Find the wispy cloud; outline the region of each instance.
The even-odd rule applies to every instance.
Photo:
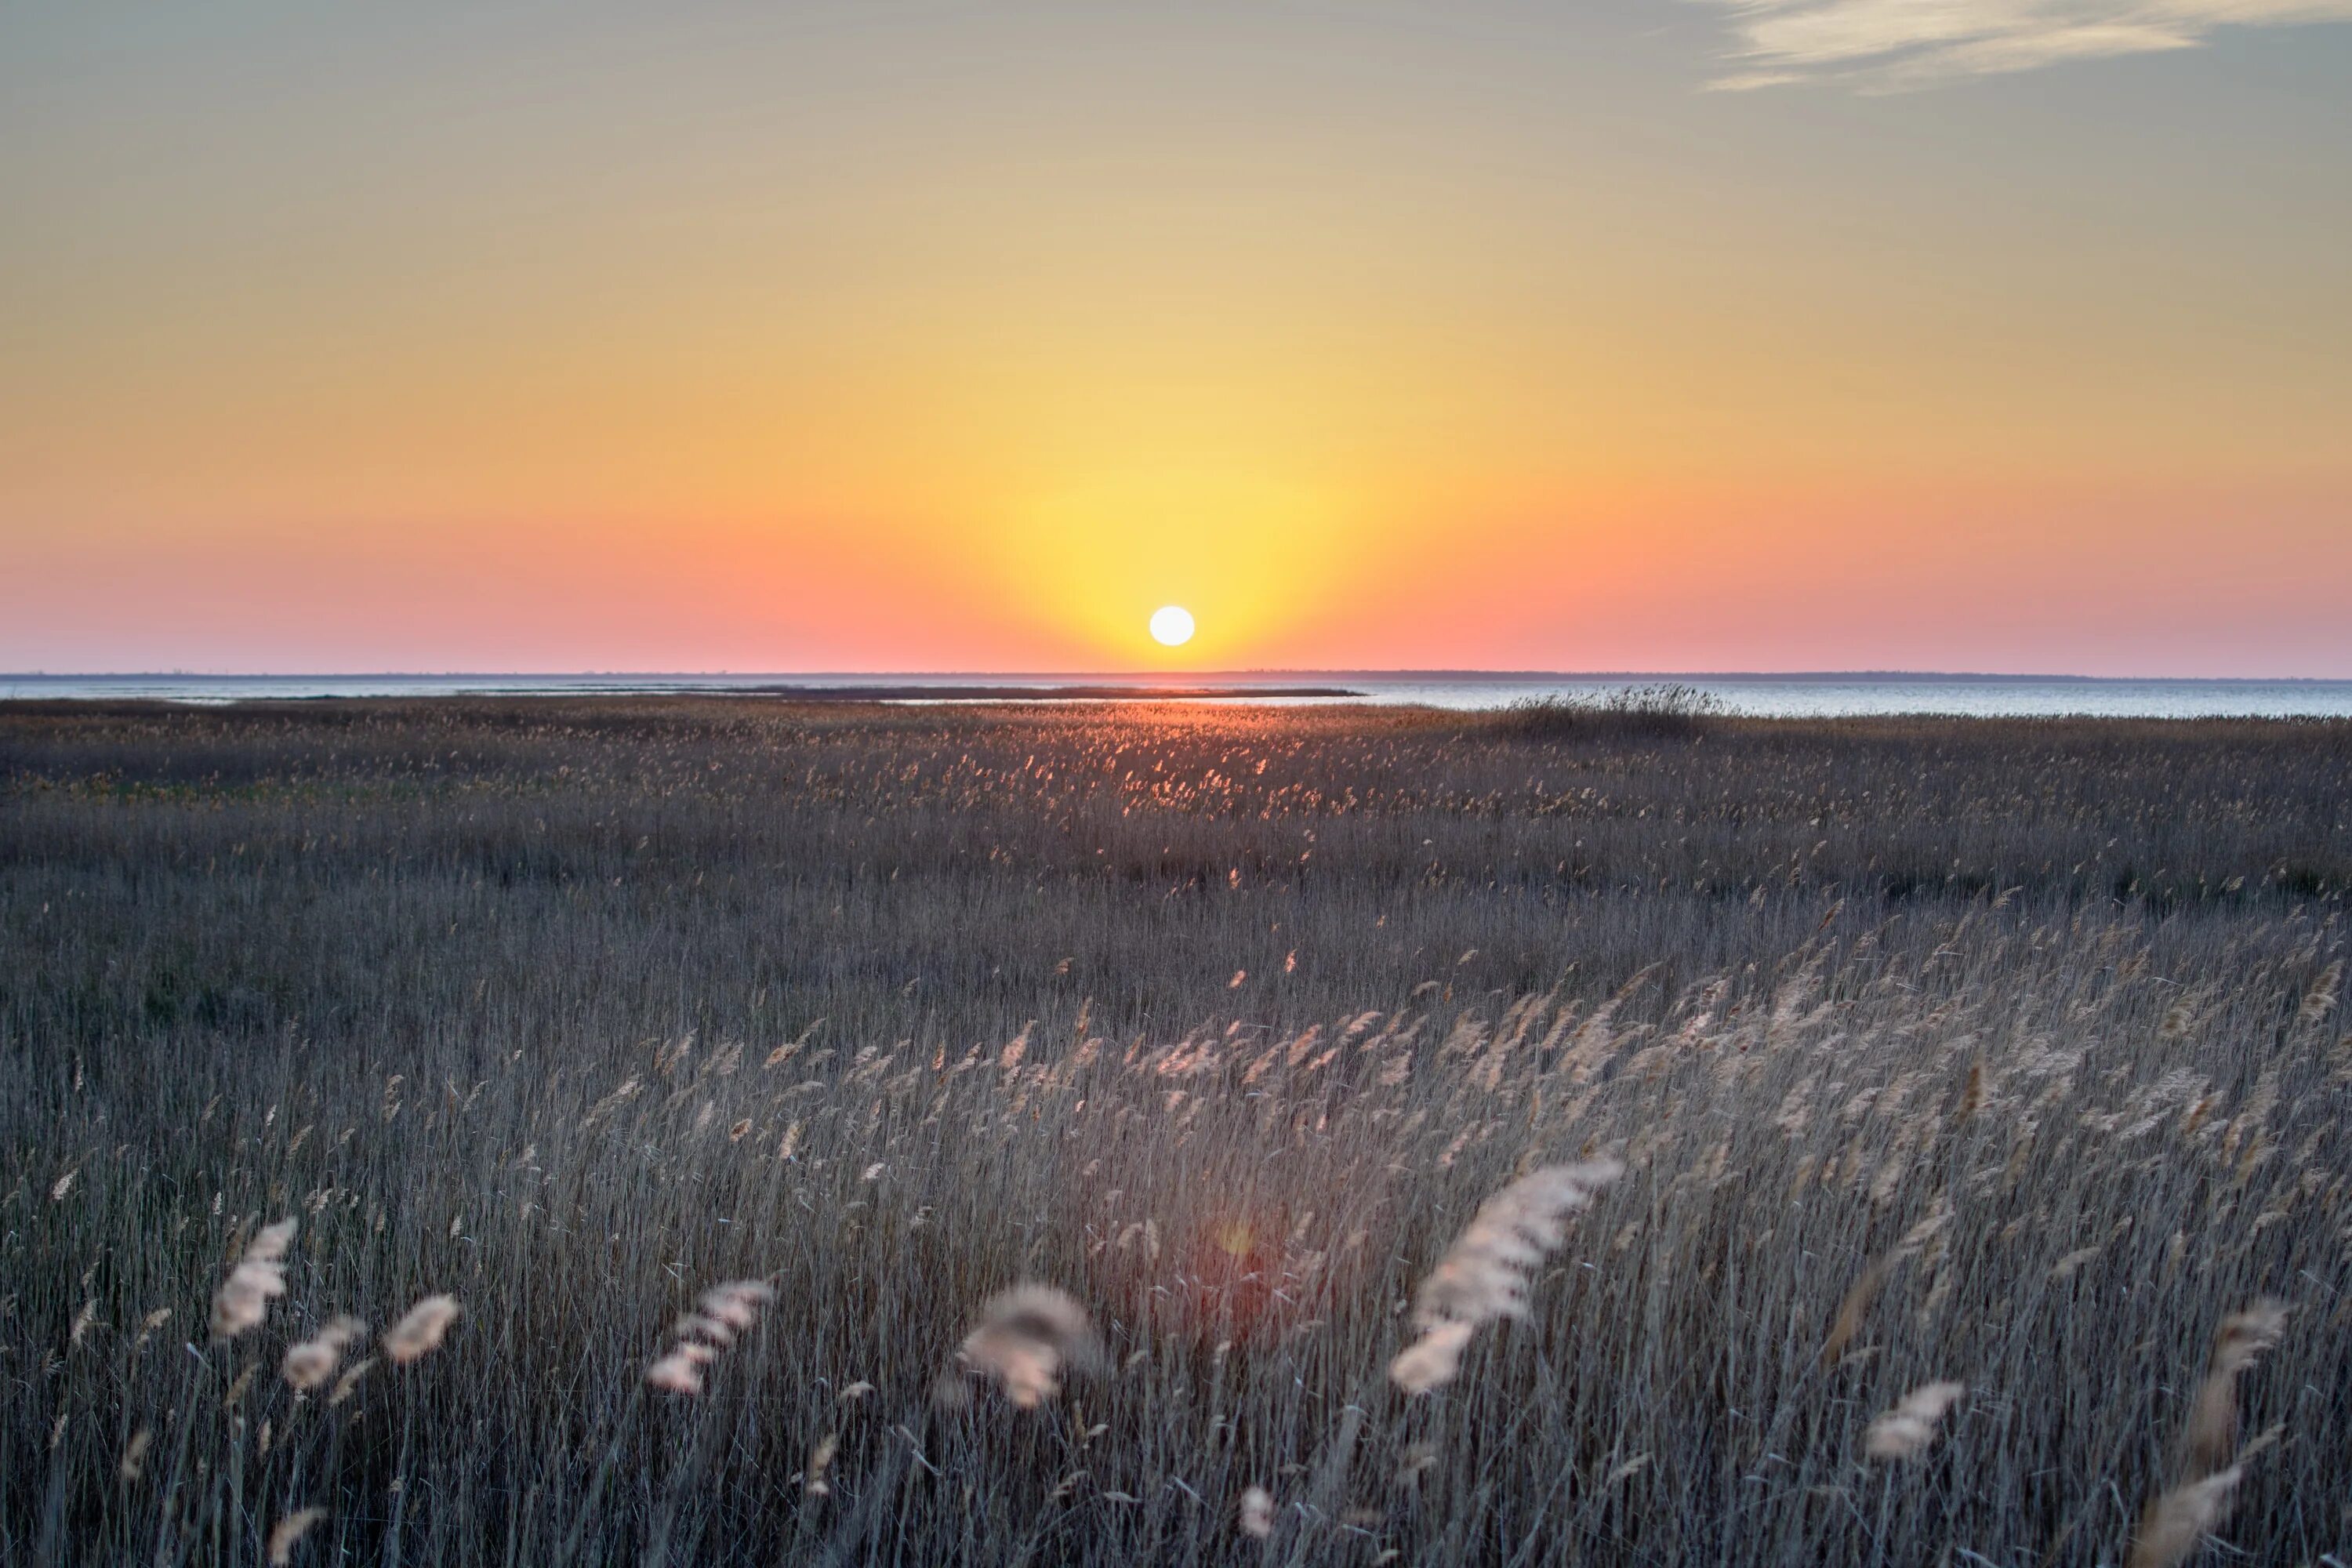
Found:
[[[1712,85],[1723,89],[1748,89],[1799,81],[1842,79],[1870,90],[1894,90],[1955,78],[2029,70],[2071,59],[2190,48],[2223,26],[2352,20],[2352,0],[1699,0],[1729,12],[1738,45],[1734,68]]]

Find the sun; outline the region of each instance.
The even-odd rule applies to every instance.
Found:
[[[1180,605],[1166,605],[1154,612],[1150,620],[1150,632],[1159,643],[1171,647],[1181,646],[1191,640],[1195,631],[1194,618],[1189,611]]]

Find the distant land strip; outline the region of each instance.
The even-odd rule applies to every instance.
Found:
[[[804,686],[782,685],[728,688],[715,694],[788,697],[802,701],[952,701],[993,702],[1037,700],[1262,700],[1269,698],[1363,698],[1370,694],[1348,688],[1318,686],[1139,686],[1109,684],[1044,687],[1016,686],[914,685]]]

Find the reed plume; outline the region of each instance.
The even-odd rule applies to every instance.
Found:
[[[422,1299],[382,1337],[381,1347],[386,1359],[396,1364],[410,1364],[438,1347],[462,1310],[453,1296],[438,1294]]]
[[[299,1224],[290,1216],[259,1230],[215,1294],[211,1321],[215,1339],[230,1340],[259,1325],[266,1316],[269,1300],[285,1294],[284,1260]]]
[[[1897,1260],[1891,1252],[1873,1261],[1844,1294],[1819,1357],[1821,1366],[1832,1366],[1859,1332],[1865,1317]]]
[[[1885,1461],[1906,1461],[1916,1458],[1933,1443],[1938,1426],[1947,1412],[1966,1392],[1965,1384],[1945,1381],[1922,1384],[1873,1421],[1865,1436],[1865,1450],[1872,1458]]]
[[[367,1373],[376,1365],[376,1358],[369,1357],[353,1363],[339,1379],[328,1400],[330,1406],[340,1405],[352,1396]]]
[[[1391,1380],[1408,1394],[1417,1394],[1452,1381],[1459,1373],[1461,1359],[1478,1325],[1470,1321],[1455,1321],[1438,1323],[1426,1330],[1391,1363]]]
[[[142,1425],[134,1434],[125,1447],[118,1465],[118,1477],[125,1487],[135,1486],[142,1479],[146,1457],[152,1441],[152,1429]]]
[[[2172,1489],[2151,1504],[2137,1533],[2127,1568],[2170,1568],[2187,1559],[2207,1535],[2227,1520],[2242,1471],[2234,1466]]]
[[[645,1376],[647,1384],[663,1392],[690,1396],[698,1395],[705,1391],[700,1368],[716,1359],[716,1352],[709,1345],[696,1342],[682,1342],[667,1353],[648,1365]]]
[[[759,1279],[724,1282],[705,1291],[693,1310],[674,1326],[671,1350],[646,1367],[646,1383],[664,1392],[694,1397],[705,1391],[701,1370],[758,1324],[761,1311],[777,1299],[773,1287]]]
[[[290,1346],[285,1353],[281,1369],[285,1382],[299,1393],[315,1390],[335,1373],[346,1348],[366,1333],[366,1323],[346,1314],[331,1320],[311,1338]]]
[[[1065,1371],[1089,1373],[1099,1368],[1103,1352],[1087,1312],[1073,1297],[1056,1288],[1032,1283],[1018,1285],[988,1300],[981,1308],[980,1320],[957,1349],[954,1366],[941,1375],[935,1388],[935,1401],[943,1407],[959,1408],[970,1402],[970,1382],[975,1378],[996,1383],[1017,1409],[1030,1410],[1059,1393]]]
[[[828,1433],[814,1447],[804,1468],[802,1487],[804,1495],[814,1497],[829,1495],[832,1489],[827,1478],[827,1472],[838,1450],[838,1434]]]
[[[2330,963],[2307,991],[2298,1008],[2298,1021],[2307,1025],[2317,1024],[2335,1007],[2338,986],[2344,973],[2344,962],[2340,958]]]
[[[268,1560],[272,1568],[286,1568],[303,1538],[326,1514],[326,1509],[311,1505],[282,1519],[271,1530],[267,1542]]]
[[[1623,1174],[1622,1163],[1608,1159],[1541,1168],[1498,1192],[1480,1207],[1460,1237],[1423,1282],[1416,1296],[1412,1321],[1422,1336],[1391,1362],[1391,1378],[1410,1395],[1444,1384],[1458,1374],[1461,1356],[1476,1327],[1501,1318],[1526,1318],[1532,1270],[1564,1240],[1567,1217],[1590,1206],[1600,1189]]]
[[[2236,1396],[2237,1378],[2281,1339],[2288,1308],[2277,1301],[2260,1301],[2225,1319],[2217,1331],[2205,1378],[2201,1384],[2183,1434],[2189,1475],[2200,1478],[2218,1471],[2227,1464],[2235,1447],[2239,1426]]]
[[[1895,1247],[1873,1261],[1843,1296],[1818,1361],[1824,1368],[1834,1365],[1861,1329],[1870,1308],[1896,1266],[1921,1252],[1949,1222],[1950,1212],[1940,1201],[1925,1219],[1913,1226]]]

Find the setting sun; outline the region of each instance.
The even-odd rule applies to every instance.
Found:
[[[1188,610],[1177,605],[1167,605],[1156,611],[1150,619],[1150,635],[1160,643],[1170,647],[1179,647],[1190,641],[1195,631],[1194,618]]]

